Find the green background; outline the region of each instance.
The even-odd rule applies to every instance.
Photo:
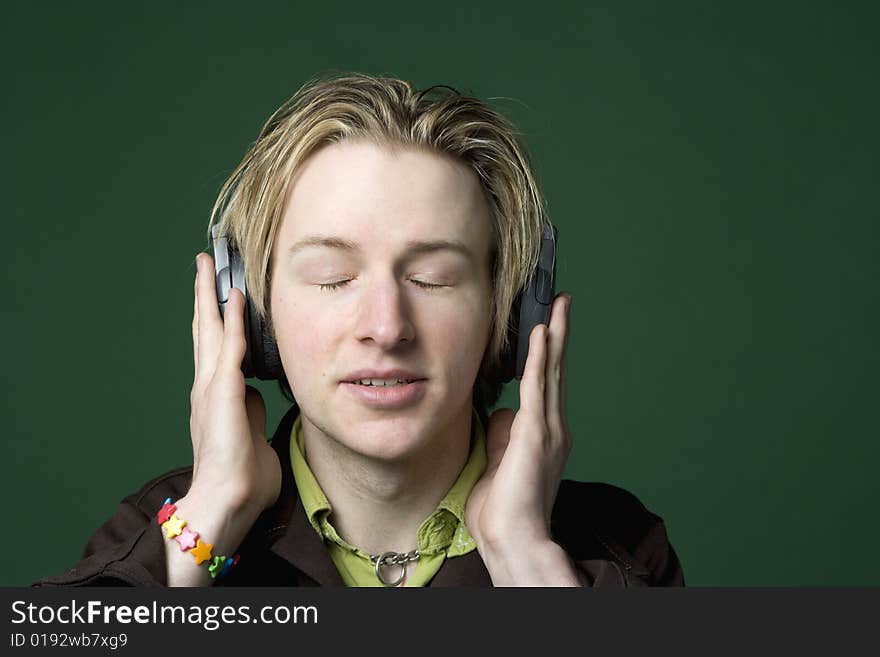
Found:
[[[878,516],[878,209],[878,10],[867,3],[604,2],[564,4],[494,2],[422,5],[415,3],[228,3],[17,3],[5,5],[0,41],[3,88],[3,344],[2,585],[23,585],[73,564],[91,531],[113,512],[119,500],[156,474],[190,462],[189,419],[193,261],[217,190],[273,110],[315,73],[340,69],[399,76],[421,86],[443,83],[488,99],[522,128],[561,237],[557,287],[573,294],[568,401],[575,443],[566,476],[623,485],[664,518],[691,585],[879,585],[880,573],[872,566],[880,539]],[[274,428],[284,404],[274,384],[261,384]],[[503,398],[516,407],[515,386]]]

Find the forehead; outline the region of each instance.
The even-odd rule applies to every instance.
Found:
[[[276,245],[286,249],[306,237],[316,243],[315,236],[325,236],[347,241],[368,250],[379,249],[392,250],[419,242],[443,240],[465,244],[478,256],[488,252],[490,229],[490,211],[477,175],[465,164],[445,155],[417,147],[387,147],[364,141],[346,141],[322,147],[305,160],[289,185]]]

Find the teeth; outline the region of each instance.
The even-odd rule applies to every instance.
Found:
[[[403,385],[413,382],[410,380],[391,380],[369,379],[363,379],[354,382],[363,385],[388,387],[398,385]]]

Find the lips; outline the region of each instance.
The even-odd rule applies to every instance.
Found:
[[[341,387],[355,399],[368,408],[385,411],[400,410],[417,405],[426,395],[427,389],[427,382],[423,379],[408,384],[391,386],[367,386],[349,382],[342,382]]]
[[[412,370],[401,368],[392,368],[387,370],[369,369],[358,370],[348,374],[341,382],[344,383],[354,383],[365,379],[382,380],[391,380],[420,381],[426,379],[422,375]]]

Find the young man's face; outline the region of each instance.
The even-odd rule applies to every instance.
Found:
[[[375,458],[391,460],[412,455],[452,427],[470,426],[472,387],[488,342],[491,321],[490,212],[476,174],[463,164],[436,153],[415,148],[387,149],[362,141],[349,141],[324,147],[309,157],[291,182],[272,256],[271,311],[281,359],[293,392],[301,408],[306,431],[317,430],[357,452]],[[369,387],[350,382],[355,373],[365,369],[386,372],[400,367],[422,381],[397,388]],[[293,247],[308,238],[333,238],[350,243],[351,249],[322,245]],[[410,243],[445,241],[461,244],[467,252],[447,248],[418,251]],[[336,289],[321,289],[320,285],[344,282]],[[425,289],[419,283],[443,286]]]

